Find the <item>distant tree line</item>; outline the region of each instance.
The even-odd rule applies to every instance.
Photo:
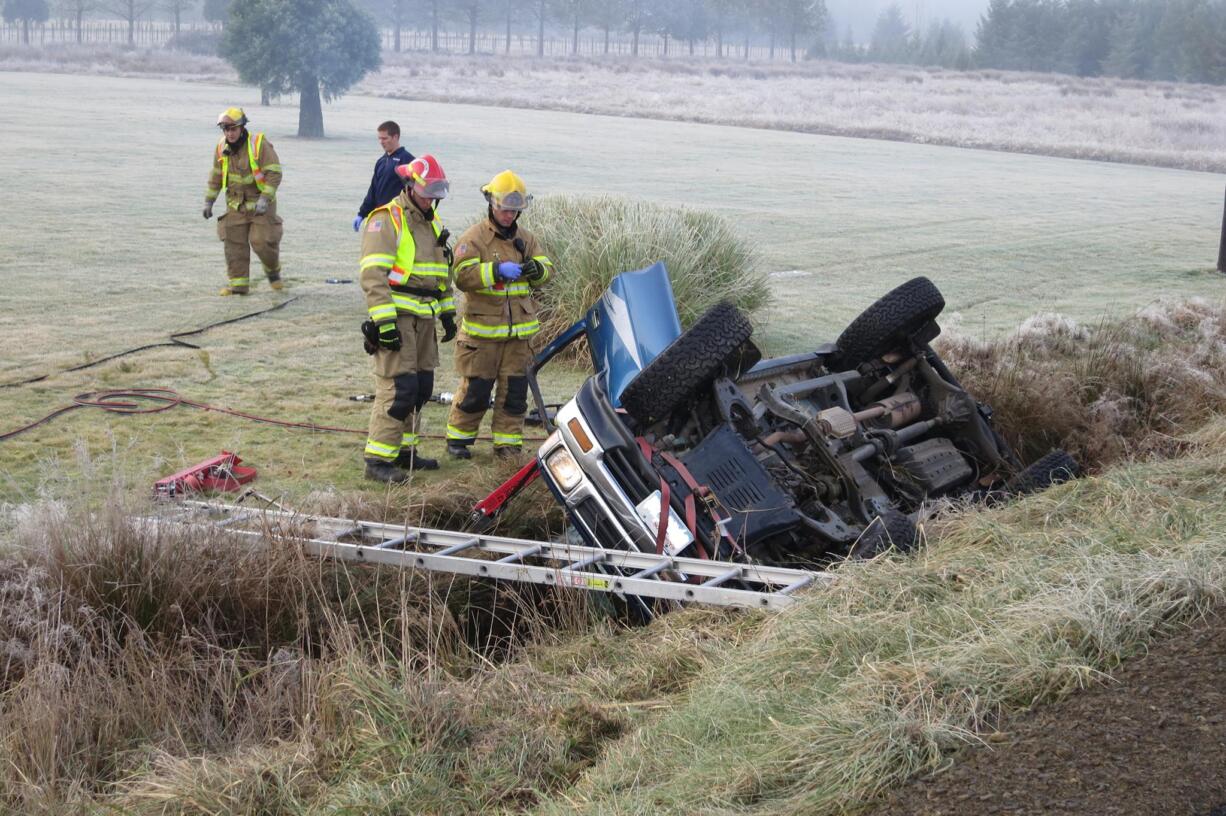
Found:
[[[569,34],[572,53],[579,53],[579,32],[593,28],[603,33],[605,53],[610,52],[613,33],[629,36],[631,55],[639,55],[640,40],[645,34],[662,38],[664,54],[694,53],[696,43],[715,41],[717,56],[725,56],[725,46],[737,39],[766,44],[772,59],[778,50],[795,61],[826,49],[820,44],[829,19],[824,0],[360,0],[362,4],[384,25],[393,30],[393,49],[399,50],[401,29],[431,31],[433,50],[438,50],[439,31],[458,25],[469,30],[469,44],[475,44],[477,30],[497,30],[505,34],[505,49],[510,52],[512,31],[530,27],[537,34],[538,54],[544,54],[544,31],[562,28]]]
[[[991,0],[971,41],[960,26],[946,19],[917,24],[897,3],[883,10],[868,40],[832,21],[823,0],[353,0],[380,28],[392,30],[392,48],[400,51],[402,30],[426,32],[434,50],[440,50],[440,32],[467,30],[469,52],[475,52],[478,32],[497,32],[500,46],[510,53],[513,33],[533,32],[538,54],[545,54],[545,33],[565,32],[571,53],[580,53],[580,32],[601,31],[606,54],[614,51],[613,40],[628,42],[630,55],[640,55],[640,39],[653,38],[652,54],[694,54],[697,43],[713,44],[716,57],[726,57],[734,44],[746,59],[751,45],[797,60],[812,56],[852,62],[882,62],[945,67],[955,69],[984,68],[1226,84],[1226,0]],[[178,27],[183,16],[198,10],[205,20],[224,26],[234,0],[2,0],[5,20],[21,23],[26,41],[31,23],[45,22],[52,13],[75,19],[79,38],[82,16],[102,13],[126,20],[130,38],[136,21],[157,11],[168,14]]]
[[[1083,76],[1106,75],[1138,79],[1226,83],[1226,3],[1221,0],[992,0],[978,27],[975,60],[977,66],[1011,70],[1061,72]]]

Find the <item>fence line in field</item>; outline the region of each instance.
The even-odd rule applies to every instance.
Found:
[[[56,19],[43,23],[30,24],[29,43],[37,45],[80,42],[84,44],[127,44],[129,40],[129,24],[121,20],[83,20],[79,34],[74,20]],[[436,49],[431,31],[401,29],[401,51],[466,54],[470,52],[468,32],[439,32]],[[472,50],[478,54],[537,55],[539,48],[535,34],[512,33],[508,43],[505,33],[477,32]],[[607,48],[603,33],[592,33],[590,29],[582,31],[577,43],[578,56],[632,56],[633,40],[622,33],[609,37]],[[644,34],[639,37],[638,56],[684,58],[691,56],[691,43]],[[133,44],[148,47],[163,47],[176,33],[175,25],[168,21],[137,21],[131,31]],[[569,56],[576,51],[574,37],[546,36],[543,41],[544,55],[556,57]],[[5,22],[0,28],[0,43],[19,43],[23,41],[23,24]],[[747,59],[745,41],[724,40],[723,57],[730,60]],[[692,50],[693,57],[715,57],[719,48],[715,39],[693,42]],[[180,26],[181,33],[215,33],[221,30],[219,26],[205,23],[185,23]],[[758,62],[773,59],[769,46],[750,44],[747,58]],[[394,49],[395,35],[391,28],[380,30],[383,49],[390,51]],[[775,62],[791,59],[787,48],[775,47],[773,55]]]

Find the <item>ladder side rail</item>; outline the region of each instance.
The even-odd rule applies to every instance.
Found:
[[[393,535],[398,539],[416,536],[416,544],[444,550],[464,544],[461,549],[470,549],[499,554],[552,559],[566,565],[599,555],[604,556],[604,565],[634,572],[655,567],[664,556],[632,550],[619,550],[505,537],[475,535],[471,533],[410,527],[399,524],[388,524],[315,516],[270,509],[256,512],[300,523],[313,523],[331,527],[360,524],[368,536]],[[672,557],[670,568],[686,574],[711,579],[724,577],[733,566],[742,568],[737,580],[773,588],[786,588],[802,581],[806,584],[817,582],[827,583],[835,578],[831,573],[752,564],[746,564],[685,557]],[[189,503],[207,510],[248,511],[252,508],[196,502]],[[477,544],[470,544],[475,537]]]

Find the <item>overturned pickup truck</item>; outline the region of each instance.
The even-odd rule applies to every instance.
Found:
[[[991,410],[965,391],[931,347],[944,299],[928,278],[915,278],[889,292],[851,323],[835,342],[801,354],[764,360],[752,341],[748,318],[728,303],[718,304],[682,333],[666,271],[659,265],[618,276],[587,315],[542,351],[529,369],[529,382],[542,416],[547,416],[536,377],[540,369],[582,336],[589,344],[595,371],[569,402],[561,406],[535,461],[478,508],[477,521],[498,513],[503,500],[539,471],[578,533],[592,546],[785,566],[815,566],[843,557],[871,557],[893,547],[904,552],[917,544],[916,517],[926,501],[939,498],[981,499],[1036,489],[1073,476],[1077,465],[1057,450],[1025,469],[992,424]]]

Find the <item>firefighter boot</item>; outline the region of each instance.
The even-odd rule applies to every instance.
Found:
[[[410,474],[398,467],[394,463],[379,459],[365,458],[365,479],[391,484],[403,484],[410,480]]]
[[[503,446],[496,446],[494,449],[494,455],[496,459],[503,460],[508,460],[519,461],[521,454],[521,446],[505,445]]]
[[[463,460],[471,459],[472,455],[468,445],[460,443],[449,441],[447,445],[447,453],[453,458]]]
[[[403,446],[393,464],[404,471],[425,470],[437,470],[440,466],[436,459],[425,457],[419,454],[415,447],[403,448]]]

